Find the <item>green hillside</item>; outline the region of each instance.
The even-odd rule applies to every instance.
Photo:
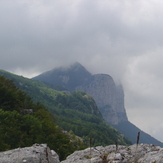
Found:
[[[50,148],[55,150],[59,155],[61,160],[66,158],[66,156],[70,154],[76,150],[84,148],[85,146],[81,140],[76,137],[72,134],[64,134],[62,130],[56,125],[55,120],[53,116],[41,103],[34,104],[28,95],[16,87],[10,79],[6,79],[4,76],[0,76],[0,151],[3,151],[20,147],[30,146],[36,143],[47,143]],[[73,140],[74,141],[70,141],[70,139]]]
[[[92,97],[83,92],[77,91],[79,92],[72,92],[72,93],[65,91],[59,91],[52,89],[41,82],[36,80],[33,80],[9,73],[5,71],[1,70],[0,75],[3,75],[8,78],[13,80],[17,87],[24,91],[29,95],[30,95],[35,103],[38,101],[46,106],[48,109],[54,116],[56,120],[56,124],[64,129],[64,130],[72,132],[77,135],[83,138],[83,140],[89,145],[89,139],[91,135],[93,139],[93,146],[100,145],[105,145],[114,144],[115,140],[119,140],[121,144],[130,144],[130,141],[122,136],[117,130],[105,123]]]

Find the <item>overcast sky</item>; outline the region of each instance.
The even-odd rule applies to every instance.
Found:
[[[125,93],[125,106],[129,120],[141,129],[158,139],[163,141],[163,66],[163,0],[13,0],[0,0],[0,68],[29,78],[56,67],[63,65],[67,65],[76,61],[81,63],[84,66],[92,73],[106,73],[112,76],[116,82],[122,81]]]

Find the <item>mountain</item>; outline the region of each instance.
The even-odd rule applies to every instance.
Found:
[[[66,68],[67,67],[63,68],[62,67],[58,68],[54,68],[53,70],[48,71],[33,78],[42,81],[42,82],[52,84],[59,85],[71,91],[80,90],[86,92],[92,96],[95,100],[97,105],[103,116],[106,121],[107,122],[111,124],[117,124],[121,122],[126,121],[128,120],[124,106],[124,95],[122,85],[116,86],[111,76],[104,74],[99,74],[93,75],[86,70],[80,63],[76,63],[72,65]]]
[[[125,108],[124,105],[124,95],[123,86],[121,85],[116,85],[113,79],[110,75],[106,74],[97,74],[93,75],[89,72],[79,63],[74,63],[76,64],[71,65],[68,67],[64,67],[56,68],[50,71],[48,71],[33,78],[41,81],[47,83],[54,84],[62,86],[66,89],[72,91],[79,90],[83,91],[87,93],[93,97],[103,117],[107,123],[121,131],[121,133],[125,135],[128,138],[134,143],[136,142],[136,135],[135,135],[137,131],[141,131],[141,135],[144,135],[140,138],[142,143],[147,143],[156,144],[162,146],[163,146],[163,144],[144,132],[128,121]]]
[[[74,87],[80,86],[81,84],[85,82],[91,77],[91,73],[88,72],[83,66],[78,63],[75,63],[69,67],[65,67],[55,68],[42,74],[35,77],[32,79],[37,79],[44,82],[48,83],[53,84],[64,87],[70,91],[74,91]]]
[[[36,105],[38,101],[45,106],[51,113],[53,115],[57,125],[63,129],[63,130],[81,137],[84,142],[88,145],[90,140],[90,136],[92,136],[92,145],[94,146],[99,145],[103,145],[114,144],[116,140],[120,140],[120,144],[132,144],[129,140],[121,135],[117,130],[109,125],[104,121],[102,116],[94,100],[91,96],[86,93],[82,91],[78,91],[70,92],[63,88],[63,87],[52,84],[46,84],[38,80],[30,79],[7,72],[3,70],[0,70],[0,75],[2,75],[9,79],[13,80],[16,86],[25,92],[31,97]],[[54,89],[54,87],[58,89],[59,88],[63,89],[59,91]]]

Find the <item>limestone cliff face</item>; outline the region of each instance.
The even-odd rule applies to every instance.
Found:
[[[117,87],[116,85],[116,111],[118,118],[118,123],[126,121],[128,121],[128,119],[126,113],[124,102],[124,93],[122,85],[118,85]]]
[[[98,74],[92,76],[89,81],[80,86],[76,87],[76,90],[81,90],[86,92],[92,96],[95,100],[99,109],[101,112],[103,116],[106,121],[107,122],[111,124],[117,124],[123,121],[127,121],[126,110],[125,112],[124,103],[124,94],[122,86],[116,86],[111,76],[104,74]]]

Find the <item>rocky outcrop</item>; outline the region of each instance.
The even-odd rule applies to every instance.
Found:
[[[59,157],[56,153],[55,151],[51,150],[50,149],[46,144],[35,144],[31,147],[19,148],[16,149],[3,152],[0,152],[0,163],[33,163],[59,163]]]
[[[58,156],[55,151],[51,150],[50,149],[46,144],[35,144],[31,147],[19,148],[12,150],[4,152],[0,152],[0,163],[130,163],[128,162],[135,163],[137,162],[142,163],[162,163],[163,161],[163,148],[162,148],[158,146],[146,144],[140,144],[137,146],[136,144],[129,146],[124,146],[120,145],[118,146],[114,145],[110,145],[105,147],[101,146],[94,147],[79,151],[76,151],[72,154],[67,157],[66,160],[60,162]]]
[[[67,157],[66,160],[60,162],[58,156],[55,151],[51,150],[50,149],[46,144],[35,144],[31,147],[19,148],[12,150],[4,152],[0,152],[0,163],[91,163],[127,163],[131,162],[136,163],[136,162],[143,163],[162,163],[163,161],[163,148],[162,148],[158,146],[146,144],[139,144],[138,146],[135,144],[130,146],[126,146],[118,145],[120,146],[113,145],[107,146],[105,147],[101,146],[89,148],[80,151],[76,151],[72,154]]]
[[[91,148],[91,151],[90,148],[84,149],[86,150],[78,151],[74,152],[72,155],[68,156],[66,160],[62,161],[61,163],[106,163],[130,163],[128,162],[137,163],[135,162],[144,163],[159,163],[163,162],[163,150],[161,147],[152,145],[145,144],[141,144],[139,145],[125,146],[121,146],[117,147],[114,145],[112,145],[104,147],[100,146]]]
[[[124,91],[122,85],[117,85],[116,88],[116,110],[115,108],[117,115],[118,119],[118,123],[116,124],[120,124],[119,123],[128,121],[128,119],[126,113],[124,101],[125,101],[124,98]]]
[[[94,98],[96,102],[98,107],[102,114],[104,119],[110,124],[117,124],[123,121],[127,121],[128,120],[124,106],[124,94],[123,89],[121,85],[117,86],[115,85],[114,81],[111,76],[104,74],[96,74],[98,75],[93,75],[90,79],[90,80],[84,83],[80,86],[76,87],[76,90],[81,90],[89,94]]]

